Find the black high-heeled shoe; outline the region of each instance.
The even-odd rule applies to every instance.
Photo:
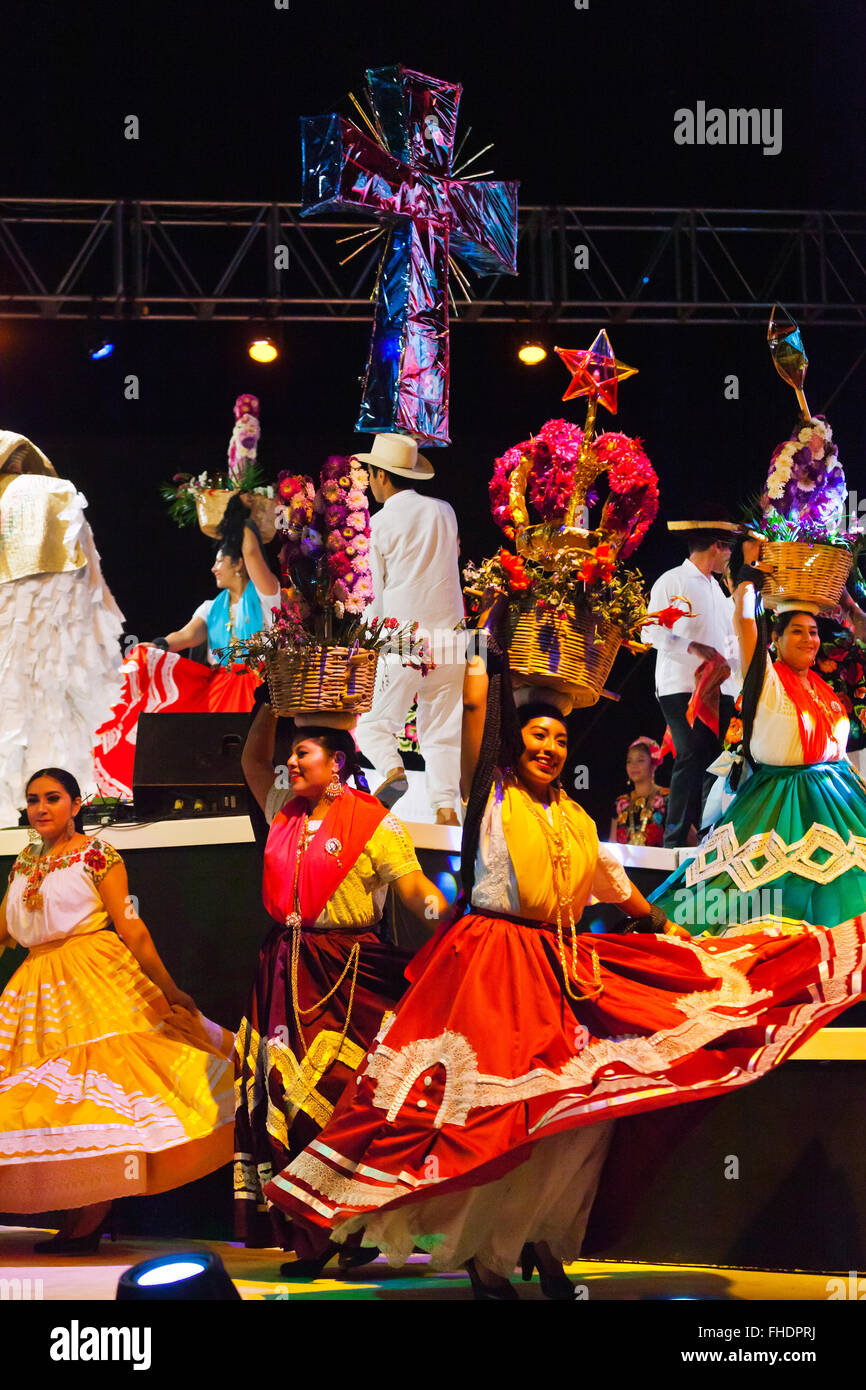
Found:
[[[540,1285],[544,1296],[555,1301],[574,1301],[574,1286],[564,1273],[553,1275],[545,1272],[540,1265],[533,1243],[526,1243],[521,1252],[521,1272],[523,1281],[528,1282],[532,1280],[534,1269],[538,1270]]]
[[[321,1256],[313,1258],[297,1259],[280,1265],[280,1275],[289,1278],[317,1278],[331,1259],[337,1252],[339,1248],[334,1242],[329,1242],[328,1247]]]
[[[80,1236],[64,1236],[59,1232],[50,1238],[34,1243],[33,1251],[42,1254],[88,1254],[97,1252],[103,1234],[109,1234],[112,1241],[117,1240],[114,1208],[112,1207],[90,1232]]]
[[[341,1249],[338,1259],[338,1266],[340,1270],[347,1271],[362,1267],[375,1261],[381,1253],[379,1248],[374,1246],[368,1247],[361,1246],[349,1247],[345,1246]]]
[[[477,1300],[512,1301],[520,1299],[517,1291],[508,1281],[504,1281],[501,1285],[491,1286],[484,1283],[479,1276],[474,1258],[466,1261],[464,1266],[469,1275],[474,1297]]]

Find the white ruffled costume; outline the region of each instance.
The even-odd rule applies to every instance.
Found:
[[[17,825],[27,777],[41,766],[61,766],[77,778],[86,797],[96,789],[92,750],[96,729],[107,719],[120,692],[119,662],[123,616],[103,577],[100,561],[84,511],[88,501],[71,482],[58,478],[46,457],[25,436],[0,430],[0,827]],[[23,457],[22,473],[10,465]]]

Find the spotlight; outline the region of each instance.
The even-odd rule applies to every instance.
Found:
[[[177,1253],[159,1257],[137,1264],[123,1273],[118,1281],[116,1297],[117,1301],[203,1301],[240,1301],[240,1294],[232,1282],[219,1255],[209,1251]]]
[[[249,345],[248,350],[249,356],[255,361],[262,363],[269,363],[275,360],[279,354],[277,346],[272,338],[255,338]]]
[[[543,361],[547,356],[547,349],[539,342],[535,340],[531,340],[524,343],[519,349],[517,354],[520,361],[526,365],[536,365]]]
[[[115,344],[106,340],[90,350],[90,354],[91,360],[96,361],[109,357],[115,350]]]

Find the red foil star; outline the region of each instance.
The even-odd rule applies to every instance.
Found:
[[[566,401],[586,394],[591,400],[598,401],[612,414],[617,414],[617,381],[626,379],[637,373],[637,369],[616,360],[606,330],[601,330],[588,350],[554,348],[572,374],[572,380],[562,399]]]

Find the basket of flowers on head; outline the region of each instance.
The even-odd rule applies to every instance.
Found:
[[[280,473],[276,524],[283,541],[281,560],[285,586],[280,609],[272,627],[232,646],[232,655],[266,674],[272,707],[279,715],[365,713],[372,707],[379,653],[396,653],[403,664],[425,673],[432,667],[428,647],[416,637],[418,625],[402,626],[394,618],[363,619],[364,611],[374,596],[369,562],[370,528],[366,496],[367,472],[348,457],[332,456],[322,467],[318,489],[309,476]]]
[[[790,438],[774,450],[760,504],[760,516],[750,518],[754,531],[763,537],[759,566],[768,574],[763,594],[765,605],[773,609],[781,602],[800,601],[828,610],[837,607],[852,565],[852,548],[857,546],[857,538],[843,529],[846,494],[846,481],[829,424],[821,416],[798,423]]]
[[[824,416],[811,416],[803,389],[808,362],[799,329],[781,305],[773,306],[766,337],[777,373],[794,389],[802,415],[789,439],[780,444],[772,454],[765,486],[754,515],[748,519],[754,532],[762,538],[759,566],[768,576],[763,592],[765,606],[772,609],[798,601],[815,610],[837,608],[855,556],[864,541],[859,525],[845,529],[846,483],[830,427]]]
[[[238,493],[246,494],[252,520],[257,524],[263,544],[272,540],[276,532],[276,503],[273,486],[266,485],[257,461],[257,451],[260,432],[258,398],[249,394],[237,397],[234,407],[235,423],[229,445],[227,472],[211,475],[205,472],[197,476],[183,473],[176,474],[171,484],[163,486],[162,493],[169,506],[170,515],[181,526],[198,524],[202,532],[211,539],[216,539],[229,499]]]
[[[465,570],[468,597],[476,603],[489,587],[509,594],[510,643],[509,660],[513,671],[572,697],[575,706],[589,706],[599,699],[620,645],[638,648],[635,638],[648,618],[641,574],[621,564],[641,542],[658,511],[658,480],[640,441],[615,432],[587,438],[579,427],[565,420],[549,420],[534,438],[513,447],[497,460],[490,489],[493,517],[515,546],[517,554],[502,548],[495,557]],[[609,490],[596,526],[590,525],[590,509],[599,502],[593,484],[606,472]],[[531,524],[526,495],[539,519]]]

